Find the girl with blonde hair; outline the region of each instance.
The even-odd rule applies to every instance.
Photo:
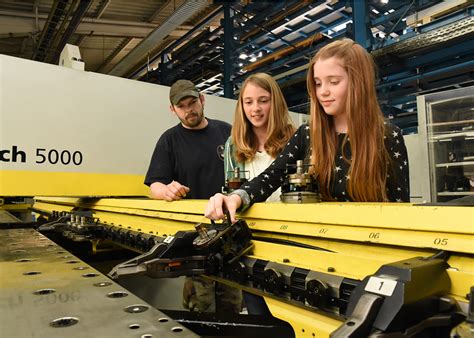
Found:
[[[288,112],[288,108],[280,88],[274,79],[266,73],[255,73],[246,78],[241,88],[235,111],[231,135],[225,144],[224,159],[224,166],[226,177],[232,174],[233,170],[238,167],[241,173],[248,172],[248,180],[256,177],[273,162],[276,157],[284,148],[295,129]],[[280,188],[269,197],[266,201],[279,201]]]

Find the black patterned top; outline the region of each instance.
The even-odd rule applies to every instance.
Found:
[[[239,195],[243,194],[248,195],[249,199],[243,198],[243,206],[246,207],[256,202],[265,201],[268,196],[281,185],[285,177],[285,172],[287,165],[295,165],[297,160],[304,160],[307,164],[310,154],[310,137],[309,132],[310,128],[306,123],[298,128],[296,132],[289,141],[283,151],[266,170],[249,182],[246,183],[241,187]],[[391,158],[391,169],[387,181],[387,194],[389,201],[396,202],[409,202],[409,173],[407,152],[403,137],[400,129],[393,125],[387,124],[385,140],[385,145]],[[347,182],[350,178],[348,174],[350,164],[343,158],[341,146],[339,146],[336,156],[334,167],[335,174],[330,193],[333,198],[338,201],[351,201],[347,191]],[[350,139],[348,138],[345,145],[344,150],[345,157],[350,160],[351,156],[350,143]],[[346,134],[338,134],[338,145],[342,144]]]

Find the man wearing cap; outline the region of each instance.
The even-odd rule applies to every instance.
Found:
[[[156,145],[145,180],[145,184],[151,187],[151,196],[155,199],[171,201],[184,198],[199,199],[207,199],[220,191],[225,180],[223,165],[223,146],[230,133],[231,126],[225,122],[204,117],[204,107],[205,99],[190,80],[179,80],[170,87],[170,110],[177,116],[181,123],[169,129],[161,136]]]
[[[170,109],[179,119],[180,123],[164,132],[157,142],[145,180],[145,184],[151,187],[151,196],[155,199],[171,201],[184,198],[199,199],[208,199],[216,193],[220,191],[225,179],[224,175],[223,152],[225,143],[230,134],[231,126],[225,122],[204,117],[204,107],[205,99],[190,80],[179,80],[170,87]],[[200,277],[186,278],[183,293],[183,305],[188,309],[201,312],[212,312],[216,311],[233,312],[239,312],[241,304],[241,291],[218,283],[214,286],[214,282]]]

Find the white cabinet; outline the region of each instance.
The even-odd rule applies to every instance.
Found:
[[[423,145],[428,156],[428,170],[424,171],[428,174],[431,202],[445,202],[449,200],[474,194],[474,86],[441,92],[418,96],[417,101],[419,125],[419,133],[425,141]]]

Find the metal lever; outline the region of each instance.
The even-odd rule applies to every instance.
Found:
[[[152,259],[156,258],[166,249],[167,245],[162,242],[155,244],[149,251],[141,255],[127,261],[119,264],[112,269],[107,275],[113,279],[117,279],[122,276],[129,275],[142,274],[146,273],[146,262]]]
[[[330,338],[344,338],[349,337],[353,338],[360,337],[366,337],[368,336],[375,318],[376,317],[383,302],[384,298],[381,296],[369,293],[365,293],[360,298],[352,314],[338,329],[331,333]]]
[[[40,232],[45,231],[50,231],[59,230],[68,225],[66,222],[67,222],[70,217],[69,215],[65,215],[67,216],[62,216],[58,219],[54,221],[43,224],[36,229]]]
[[[251,233],[245,221],[240,220],[233,224],[213,224],[207,229],[201,224],[196,224],[196,231],[178,232],[173,236],[169,236],[153,246],[151,250],[144,254],[114,267],[109,274],[110,277],[116,279],[121,276],[136,274],[145,274],[154,278],[176,277],[184,275],[211,274],[220,272],[227,265],[233,262],[251,247]],[[228,220],[230,218],[227,211]]]

